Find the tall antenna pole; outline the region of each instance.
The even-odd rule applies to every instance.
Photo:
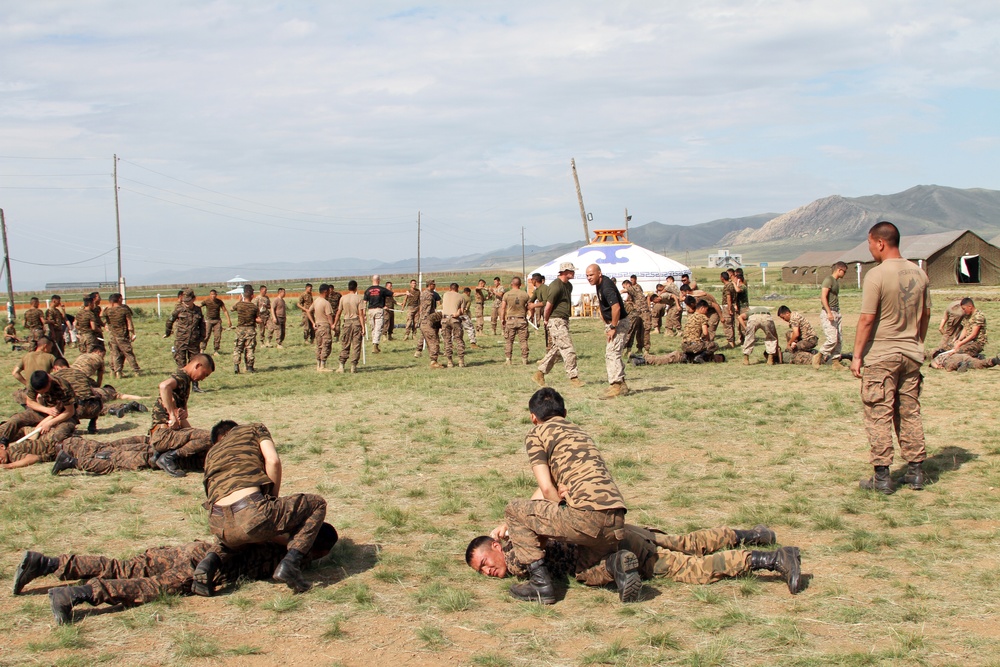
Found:
[[[420,246],[421,226],[421,214],[418,210],[417,229],[417,262],[418,284],[418,288],[423,288],[421,268]]]
[[[13,322],[16,320],[15,315],[14,300],[11,273],[10,272],[10,259],[8,249],[4,212],[0,208],[0,233],[2,233],[2,237],[4,256],[4,266],[6,273],[7,290],[9,299],[7,305],[7,310],[9,321]]]
[[[525,244],[524,233],[525,229],[522,225],[521,234],[522,256],[522,278],[524,278],[526,274],[525,257]]]
[[[630,218],[627,207],[625,207],[624,217],[625,219],[625,240],[628,241],[628,235]]]
[[[124,295],[125,291],[122,273],[121,243],[120,222],[119,203],[117,173],[117,155],[113,154],[114,167],[113,171],[116,226],[117,258],[117,277],[118,291],[122,293],[124,302]]]
[[[590,242],[587,216],[582,196],[582,192],[579,180],[575,163],[575,158],[571,158],[571,164],[580,210],[585,236],[585,242],[588,243]]]

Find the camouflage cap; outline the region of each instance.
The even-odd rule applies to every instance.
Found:
[[[436,283],[434,279],[427,279],[425,282],[426,285],[436,285]]]
[[[572,262],[564,262],[559,265],[559,273],[570,271],[576,272],[577,270]]]
[[[183,302],[188,303],[193,302],[195,298],[195,294],[193,290],[189,288],[183,291],[183,296],[182,298]]]

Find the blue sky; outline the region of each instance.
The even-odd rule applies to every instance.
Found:
[[[920,184],[1000,189],[1000,76],[1000,7],[994,2],[520,2],[498,3],[190,2],[138,3],[53,1],[0,5],[0,206],[7,216],[16,287],[52,280],[86,280],[115,274],[113,254],[91,259],[115,246],[111,155],[118,153],[125,276],[198,266],[238,267],[271,262],[357,257],[393,260],[414,256],[416,215],[422,211],[424,255],[452,256],[519,244],[522,224],[529,244],[544,245],[583,237],[569,164],[575,157],[593,227],[618,225],[627,206],[636,225],[653,220],[678,225],[794,208],[823,196],[892,193]]]

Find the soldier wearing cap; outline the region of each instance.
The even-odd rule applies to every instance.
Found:
[[[543,313],[543,318],[552,344],[538,364],[537,370],[532,379],[540,386],[545,387],[545,375],[552,370],[557,356],[561,356],[571,384],[575,387],[582,387],[585,383],[578,378],[577,357],[569,332],[569,320],[572,310],[572,280],[575,274],[576,269],[572,262],[560,263],[558,278],[549,285]]]
[[[201,342],[205,334],[205,324],[201,307],[195,304],[195,292],[189,288],[183,291],[180,301],[166,323],[165,338],[174,335],[174,358],[178,368],[184,368],[194,356],[201,353]],[[201,391],[195,383],[194,391]]]

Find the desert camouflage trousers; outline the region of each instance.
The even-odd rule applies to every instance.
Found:
[[[818,343],[818,338],[814,336],[805,338],[796,341],[796,350],[806,352],[813,351]],[[792,335],[792,331],[790,330],[786,332],[786,348],[790,344],[789,340]]]
[[[551,341],[551,346],[547,351],[545,355],[538,363],[537,369],[548,375],[554,366],[557,356],[562,356],[565,370],[570,379],[578,377],[577,356],[569,332],[569,319],[550,317],[547,327],[547,332]]]
[[[742,351],[744,355],[749,356],[753,354],[755,343],[755,339],[757,331],[761,331],[764,335],[764,342],[766,354],[775,354],[777,351],[777,345],[778,337],[776,328],[773,320],[769,315],[759,314],[753,314],[748,317],[745,331]]]
[[[634,321],[642,322],[642,319],[633,313],[619,320],[612,337],[606,344],[605,357],[606,370],[609,384],[617,384],[625,381],[625,369],[622,355],[625,344]],[[648,340],[648,327],[645,336]]]
[[[163,423],[154,427],[149,436],[149,446],[156,452],[161,454],[170,451],[176,451],[178,456],[184,458],[204,454],[211,446],[210,431],[201,429],[190,428],[174,430],[170,429]]]
[[[425,344],[427,346],[431,362],[436,362],[440,353],[440,344],[439,331],[434,327],[429,319],[425,319],[420,325],[419,335],[420,335],[416,348],[416,353],[421,353]]]
[[[843,334],[842,329],[842,318],[840,312],[834,311],[834,320],[831,322],[825,311],[821,311],[820,316],[820,323],[825,339],[818,351],[827,357],[839,357],[842,353]]]
[[[722,328],[723,326],[724,337],[731,347],[735,347],[736,343],[736,318],[729,313],[724,312],[724,313],[721,319]]]
[[[526,565],[544,558],[546,541],[551,540],[579,546],[575,578],[586,585],[602,585],[612,580],[604,564],[605,558],[619,549],[619,544],[625,535],[624,524],[625,509],[598,511],[579,510],[545,500],[514,500],[505,507],[505,520],[516,560]]]
[[[967,368],[976,369],[985,369],[993,367],[993,359],[982,359],[958,352],[945,355],[939,355],[932,361],[932,367],[937,368],[941,368],[947,371],[957,371],[962,363],[966,364]]]
[[[102,475],[117,471],[133,471],[150,468],[149,459],[150,452],[148,436],[132,436],[109,442],[104,442],[75,437],[68,438],[61,443],[62,450],[77,460],[77,468],[93,475]]]
[[[661,355],[654,355],[648,354],[644,357],[646,365],[663,365],[683,363],[687,362],[687,355],[682,351],[676,351]]]
[[[628,525],[625,528],[625,537],[619,548],[634,552],[638,558],[641,578],[664,577],[680,583],[697,584],[709,584],[724,578],[738,576],[749,571],[750,550],[731,550],[739,543],[735,532],[728,528],[719,528],[696,531],[682,536],[670,535],[653,528],[644,528]]]
[[[705,353],[710,354],[715,352],[719,349],[717,344],[713,340],[709,341],[701,340],[696,341],[683,341],[681,344],[681,349],[684,353],[691,354],[698,354]]]
[[[964,315],[960,312],[958,315],[946,314],[945,322],[943,328],[941,341],[936,349],[950,349],[958,339],[962,330],[962,322]]]
[[[211,545],[206,542],[197,542],[182,546],[153,548],[128,560],[111,559],[101,556],[77,555],[59,555],[59,567],[54,574],[62,581],[73,581],[90,578],[87,584],[91,589],[94,603],[136,605],[149,602],[157,598],[161,593],[178,594],[189,592],[194,570],[202,558],[209,552]]]
[[[279,498],[264,496],[237,512],[233,512],[230,507],[221,507],[221,514],[211,510],[209,517],[209,529],[223,548],[217,545],[212,549],[220,555],[247,545],[267,543],[282,535],[288,535],[287,549],[308,554],[322,526],[326,513],[326,502],[320,495],[299,493]]]
[[[419,329],[419,324],[417,319],[418,313],[418,308],[415,306],[405,308],[406,318],[406,324],[404,332],[407,337],[416,334]]]
[[[462,327],[471,345],[477,345],[477,336],[473,320],[469,315],[465,314],[461,318]]]
[[[475,303],[474,306],[475,328],[477,332],[482,333],[484,325],[484,303]]]
[[[973,340],[964,344],[958,349],[958,353],[966,354],[972,357],[977,357],[983,352],[984,346],[979,340]]]
[[[514,341],[516,337],[520,342],[521,356],[526,364],[529,356],[528,338],[529,340],[529,326],[525,317],[508,317],[504,324],[503,331],[505,343],[505,359],[512,359]]]
[[[332,333],[330,327],[321,324],[314,330],[314,335],[316,350],[316,357],[317,361],[326,361],[330,354],[332,349]]]
[[[658,331],[663,332],[663,321],[666,308],[665,304],[661,303],[656,303],[650,305],[650,315],[652,324]]]
[[[213,339],[214,351],[219,353],[221,345],[222,327],[221,319],[205,319],[206,334],[201,343],[201,349],[203,353],[208,347],[210,338]]]
[[[247,368],[252,368],[255,363],[255,350],[257,342],[256,330],[254,326],[244,325],[237,328],[234,344],[233,353],[233,362],[235,366],[239,366],[244,359]]]
[[[785,353],[783,355],[783,359],[784,363],[796,365],[811,365],[815,352],[809,351],[795,351],[797,352]]]
[[[464,339],[464,331],[460,319],[456,317],[446,316],[442,318],[441,335],[444,341],[444,350],[445,356],[450,363],[453,358],[453,354],[458,357],[458,361],[464,361],[465,346]]]
[[[340,339],[341,346],[341,350],[338,357],[339,363],[343,364],[349,361],[352,366],[356,366],[360,360],[361,352],[361,348],[364,343],[360,319],[355,318],[343,321]]]
[[[864,423],[870,446],[870,461],[873,466],[890,466],[893,461],[893,431],[896,433],[902,458],[908,462],[923,462],[926,457],[925,442],[919,400],[922,382],[921,363],[897,353],[864,365],[861,386],[861,396],[864,407]]]
[[[681,327],[681,309],[675,305],[671,305],[665,313],[664,322],[664,328],[672,333],[676,333]]]
[[[126,331],[122,336],[106,330],[106,342],[107,340],[111,368],[113,373],[120,373],[124,368],[124,364],[126,359],[134,372],[138,373],[140,368],[134,353],[131,339]]]
[[[307,316],[303,314],[301,321],[304,342],[312,342],[315,338],[315,330]]]
[[[493,334],[497,336],[497,329],[499,321],[499,316],[501,304],[500,300],[495,300],[492,305],[491,318],[491,323]]]

